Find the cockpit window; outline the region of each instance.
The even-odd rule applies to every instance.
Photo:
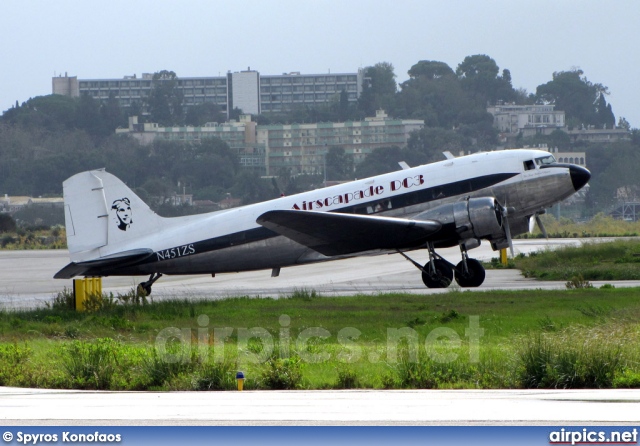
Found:
[[[538,158],[535,159],[536,164],[540,166],[543,165],[547,165],[555,163],[556,161],[555,157],[552,155],[542,157]]]
[[[527,160],[523,162],[525,171],[529,170],[533,170],[535,169],[535,165],[533,160]]]

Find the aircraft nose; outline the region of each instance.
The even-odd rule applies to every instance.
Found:
[[[576,191],[580,190],[590,179],[591,175],[589,171],[585,168],[577,165],[571,165],[569,169],[572,182],[573,186]]]

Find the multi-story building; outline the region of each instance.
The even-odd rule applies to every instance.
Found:
[[[139,79],[136,75],[126,76],[122,79],[103,79],[79,80],[75,77],[54,77],[52,82],[53,94],[60,94],[75,97],[82,95],[88,95],[99,101],[104,102],[112,96],[118,100],[121,107],[129,107],[135,103],[143,105],[153,86],[152,74],[144,73]],[[177,87],[182,93],[184,97],[184,105],[189,106],[211,101],[221,107],[223,111],[227,112],[228,94],[227,76],[220,77],[182,78],[178,80]]]
[[[289,110],[297,105],[317,105],[339,99],[339,95],[344,91],[347,95],[348,101],[352,103],[356,101],[362,92],[363,80],[363,69],[355,73],[303,75],[297,72],[279,75],[260,76],[260,107],[262,112],[276,112]]]
[[[549,134],[557,129],[563,129],[565,125],[565,111],[554,111],[554,105],[525,105],[505,104],[500,102],[494,106],[487,107],[487,112],[491,113],[494,117],[494,125],[500,132],[508,134],[515,134],[522,133],[522,136],[527,137],[537,134]]]
[[[52,78],[52,90],[53,94],[58,94],[71,97],[79,97],[79,86],[77,76],[69,77],[66,72],[64,78],[62,75]]]
[[[354,103],[358,98],[362,90],[363,80],[363,70],[353,73],[303,75],[297,72],[279,75],[269,75],[261,76],[259,72],[248,69],[215,77],[180,77],[177,81],[177,87],[184,97],[184,105],[188,107],[208,102],[218,105],[228,116],[232,109],[237,108],[248,114],[289,110],[298,105],[312,106],[337,100],[342,91],[346,92],[349,102]],[[127,76],[121,79],[79,79],[64,74],[52,79],[52,93],[75,97],[86,94],[100,101],[105,101],[111,97],[117,98],[121,107],[129,107],[136,103],[143,106],[153,87],[153,74],[143,73],[141,77]]]
[[[264,174],[266,170],[265,164],[266,153],[264,144],[256,142],[256,123],[252,121],[250,115],[241,115],[239,121],[233,121],[222,124],[214,123],[208,123],[201,127],[184,126],[180,127],[161,127],[156,123],[138,123],[138,116],[129,117],[129,127],[125,129],[117,129],[116,134],[129,134],[144,145],[150,144],[155,140],[196,142],[209,137],[216,137],[227,143],[232,150],[236,151],[241,166],[253,168]]]
[[[264,143],[267,149],[267,171],[272,175],[285,168],[296,174],[304,173],[319,174],[324,171],[325,156],[330,148],[336,146],[344,148],[346,154],[352,157],[354,165],[359,163],[376,148],[388,146],[406,146],[411,132],[421,129],[424,125],[424,120],[405,120],[390,118],[382,110],[378,110],[376,117],[367,118],[363,121],[336,123],[329,122],[325,123],[278,125],[261,125],[257,127],[257,140]]]
[[[628,130],[621,128],[605,129],[597,129],[592,126],[588,128],[574,129],[568,131],[569,136],[572,143],[580,142],[601,143],[608,143],[623,140],[631,140],[631,134]]]
[[[525,105],[505,104],[500,102],[494,106],[488,107],[487,111],[494,116],[494,126],[502,133],[501,140],[505,143],[513,144],[517,135],[527,138],[539,134],[549,135],[556,130],[562,130],[568,134],[572,143],[579,142],[609,143],[614,141],[630,139],[630,132],[625,129],[597,129],[592,126],[579,129],[567,129],[565,121],[565,111],[554,111],[554,105]]]
[[[342,147],[347,155],[352,157],[354,165],[360,162],[376,148],[388,146],[406,146],[411,132],[421,129],[425,125],[423,120],[405,120],[390,118],[380,109],[376,116],[353,122],[276,125],[258,125],[252,121],[250,115],[241,115],[240,121],[221,124],[212,123],[201,127],[160,127],[154,123],[138,124],[137,116],[130,118],[129,128],[115,130],[119,134],[129,134],[144,144],[148,144],[157,139],[172,141],[199,141],[208,137],[217,137],[228,143],[237,153],[242,166],[254,168],[265,175],[276,175],[284,168],[293,174],[323,174],[325,167],[325,157],[330,147]]]

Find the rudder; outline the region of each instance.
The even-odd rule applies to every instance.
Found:
[[[63,184],[63,189],[65,208],[65,224],[67,232],[67,243],[72,260],[77,261],[100,257],[115,251],[126,249],[122,244],[132,239],[142,237],[161,225],[162,218],[157,215],[129,188],[121,180],[102,169],[79,173],[66,180]]]

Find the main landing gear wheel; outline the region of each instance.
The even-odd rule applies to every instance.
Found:
[[[467,267],[465,271],[464,260],[459,262],[456,266],[455,271],[456,271],[455,278],[456,281],[460,287],[478,287],[485,281],[485,269],[479,261],[475,259],[468,258],[466,261]]]
[[[452,267],[446,261],[439,259],[434,259],[426,264],[422,273],[422,279],[424,284],[429,288],[445,288],[449,286],[452,281],[454,276]]]

